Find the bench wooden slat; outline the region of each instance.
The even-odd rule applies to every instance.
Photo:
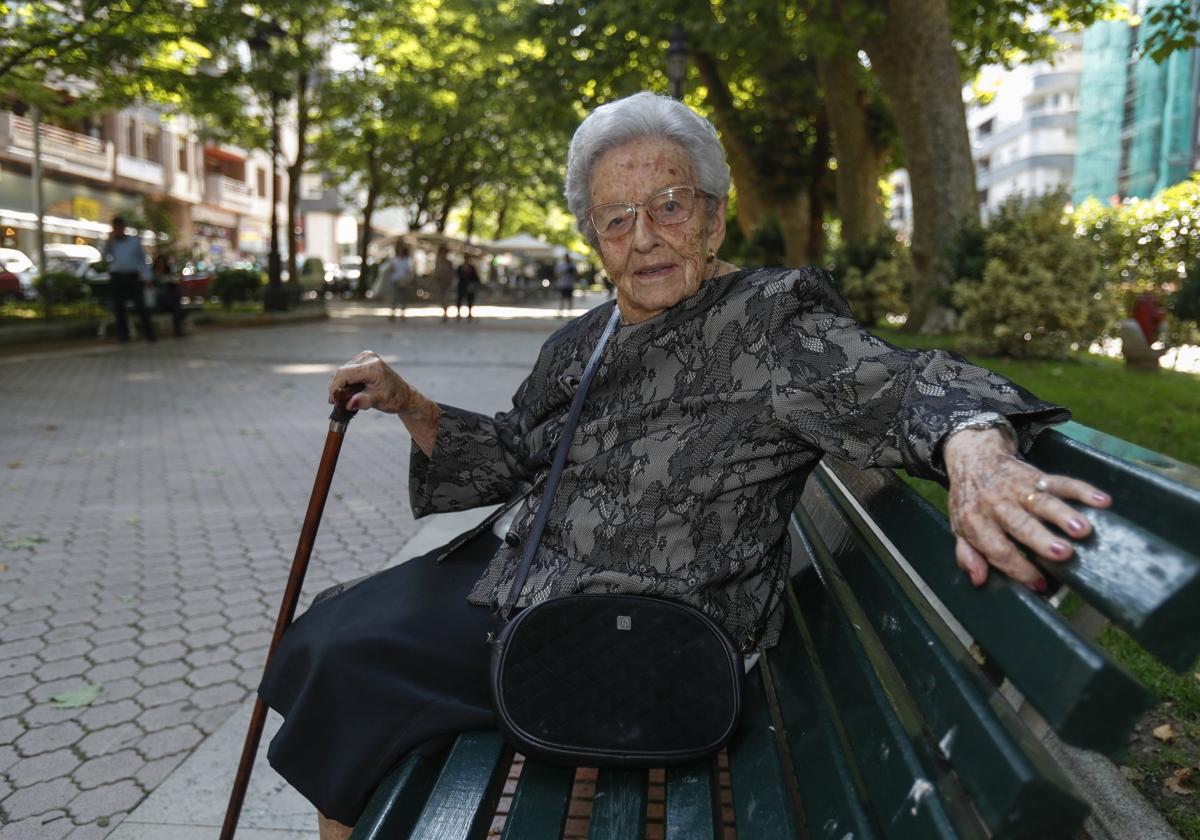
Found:
[[[777,649],[764,653],[760,665],[770,668],[783,719],[796,782],[810,834],[815,837],[841,838],[848,834],[859,840],[873,840],[878,836],[863,802],[866,798],[865,789],[836,725],[836,706],[817,666],[816,653],[803,625],[794,593],[789,585],[787,593],[788,616]]]
[[[1115,502],[1110,510],[1080,509],[1093,523],[1096,534],[1076,547],[1076,560],[1046,568],[1165,663],[1181,673],[1191,668],[1200,654],[1200,623],[1194,619],[1200,609],[1200,562],[1194,525],[1200,518],[1200,470],[1076,424],[1064,432],[1052,430],[1039,436],[1029,458],[1045,470],[1076,476],[1110,492]]]
[[[683,767],[668,768],[666,772],[665,831],[665,840],[717,840],[721,831],[721,817],[719,777],[715,759]]]
[[[842,514],[854,521],[859,534],[873,543],[897,576],[904,574],[888,546],[892,544],[929,590],[945,605],[987,655],[1018,688],[1066,743],[1116,756],[1126,750],[1128,730],[1152,703],[1152,695],[1106,655],[1084,642],[1045,601],[999,574],[991,574],[985,586],[977,591],[954,562],[954,539],[942,515],[887,470],[860,472],[835,462],[820,464],[819,471],[838,480],[827,482]],[[888,533],[886,539],[865,521],[864,512]],[[816,523],[817,529],[836,528],[836,523]],[[811,481],[804,498],[815,492]],[[858,498],[848,499],[843,486]]]
[[[728,749],[733,803],[738,836],[766,840],[797,837],[796,823],[788,797],[789,783],[776,746],[777,733],[765,697],[762,676],[757,667],[747,675],[741,721],[738,732]]]
[[[439,767],[437,762],[427,757],[418,755],[410,757],[384,779],[378,787],[356,824],[349,840],[387,840],[391,838],[408,836],[436,780]]]
[[[462,734],[452,747],[431,794],[410,836],[424,840],[462,840],[484,836],[488,829],[505,780],[513,752],[496,731],[475,731]]]
[[[502,840],[558,840],[561,836],[567,819],[575,775],[575,768],[552,766],[526,758],[504,826]]]
[[[823,579],[840,603],[846,600],[840,591],[851,592],[869,625],[855,628],[877,671],[894,666],[907,696],[920,712],[927,738],[954,769],[990,832],[1009,837],[1075,836],[1089,811],[1056,764],[985,678],[971,658],[931,609],[919,610],[917,604],[925,603],[910,581],[898,581],[845,522],[846,540],[839,540],[829,559],[817,559]],[[822,498],[823,508],[835,511],[825,480],[818,477],[815,498]],[[884,648],[892,666],[878,661],[875,654]]]
[[[648,794],[648,772],[644,770],[602,770],[598,771],[588,836],[590,840],[640,840],[644,836]]]
[[[939,765],[920,732],[919,720],[901,716],[872,666],[848,618],[813,569],[793,581],[800,615],[819,658],[820,668],[834,696],[842,699],[838,708],[839,722],[865,784],[875,821],[889,837],[929,840],[935,838],[984,837],[982,826],[970,814],[969,805],[955,783]],[[817,554],[825,551],[821,545],[813,544]]]

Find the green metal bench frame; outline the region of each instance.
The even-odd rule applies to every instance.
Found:
[[[792,520],[792,537],[808,562],[787,587],[787,625],[779,646],[765,653],[750,674],[742,728],[728,752],[736,832],[741,838],[1072,838],[1080,830],[1089,808],[999,688],[1007,680],[1064,743],[1118,757],[1136,721],[1153,702],[1151,693],[1070,627],[1048,601],[995,573],[976,591],[953,562],[953,537],[943,516],[889,471],[861,471],[827,461],[813,474]],[[1077,559],[1045,570],[1177,672],[1191,667],[1200,651],[1200,559],[1193,534],[1200,517],[1200,471],[1072,422],[1040,436],[1029,459],[1048,471],[1076,475],[1113,493],[1112,510],[1086,510],[1096,534],[1077,547]],[[486,837],[514,755],[496,732],[463,733],[444,756],[409,758],[380,785],[351,837],[355,840]],[[576,770],[525,761],[501,834],[507,840],[562,836]],[[716,761],[666,771],[664,833],[668,840],[724,837]],[[596,839],[641,838],[645,830],[648,785],[646,771],[599,771],[588,831]]]

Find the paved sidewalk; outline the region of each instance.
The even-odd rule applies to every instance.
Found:
[[[349,309],[323,323],[205,332],[179,341],[70,348],[0,358],[0,387],[6,398],[6,424],[0,442],[0,840],[104,838],[240,708],[256,685],[327,428],[324,386],[333,364],[369,347],[397,363],[415,385],[439,400],[487,412],[503,409],[531,365],[540,343],[563,322],[550,318],[478,317],[469,325],[425,317],[393,322]],[[417,531],[407,503],[408,441],[395,418],[366,412],[351,423],[310,568],[306,593],[382,568]],[[51,699],[97,685],[101,692],[87,705],[59,709]]]
[[[212,735],[204,741],[110,836],[110,840],[209,840],[219,834],[255,700],[250,698]],[[317,840],[316,818],[314,808],[271,769],[266,760],[266,749],[281,720],[273,711],[269,713],[239,823],[237,840]],[[398,564],[442,545],[480,521],[492,508],[432,516],[387,565]]]

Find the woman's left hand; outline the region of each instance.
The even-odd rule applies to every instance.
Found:
[[[1064,500],[1073,500],[1095,508],[1109,507],[1112,498],[1088,483],[1065,476],[1047,474],[1015,456],[1006,434],[996,429],[979,430],[967,429],[954,434],[944,443],[943,456],[950,483],[949,507],[951,528],[956,536],[956,564],[968,574],[975,587],[985,583],[991,565],[1039,593],[1047,590],[1046,577],[1018,550],[1020,544],[1046,560],[1062,562],[1074,555],[1071,542],[1047,529],[1048,522],[1073,539],[1085,538],[1093,531],[1088,519]]]

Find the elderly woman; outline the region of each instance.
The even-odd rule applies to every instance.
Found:
[[[729,170],[712,125],[675,100],[642,93],[597,109],[580,126],[570,146],[565,189],[569,206],[616,286],[616,298],[571,321],[548,340],[508,411],[489,417],[431,401],[371,352],[360,353],[333,375],[330,397],[353,383],[366,386],[349,405],[397,414],[411,435],[410,490],[415,515],[502,503],[501,511],[448,545],[317,604],[289,630],[260,691],[285,720],[269,754],[275,767],[320,809],[324,838],[343,836],[380,778],[401,758],[442,735],[490,725],[487,634],[490,605],[506,598],[584,362],[616,305],[621,323],[603,351],[520,605],[574,592],[648,593],[691,603],[719,621],[747,654],[777,643],[789,553],[787,518],[817,460],[828,454],[862,467],[903,467],[913,475],[948,480],[958,566],[979,586],[993,567],[1040,593],[1048,584],[1020,547],[1053,561],[1067,560],[1073,548],[1046,525],[1079,539],[1091,528],[1066,501],[1105,507],[1109,498],[1084,482],[1042,473],[1019,458],[1039,431],[1069,414],[949,352],[900,350],[862,330],[823,270],[736,268],[717,256],[725,234]]]

